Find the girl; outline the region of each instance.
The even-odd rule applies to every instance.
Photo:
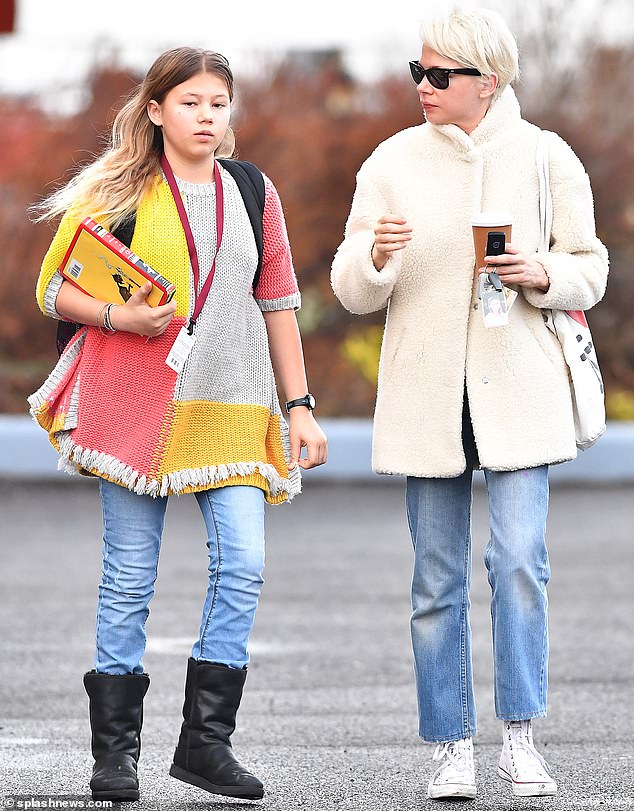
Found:
[[[235,760],[230,742],[246,676],[247,646],[261,586],[264,557],[263,504],[289,501],[300,489],[300,471],[326,462],[327,440],[313,418],[314,399],[308,392],[295,310],[300,302],[280,201],[272,182],[265,177],[262,220],[261,273],[253,283],[259,260],[254,230],[235,176],[237,162],[214,160],[233,155],[234,138],[229,125],[234,79],[225,57],[205,50],[180,47],[161,54],[114,122],[111,148],[42,205],[42,219],[64,214],[43,264],[37,287],[37,300],[44,314],[85,325],[69,344],[50,378],[30,400],[32,412],[60,453],[62,467],[98,476],[104,517],[103,567],[97,608],[95,669],[83,677],[89,698],[94,768],[90,785],[94,799],[136,800],[139,796],[137,775],[143,698],[150,682],[142,664],[148,606],[154,587],[168,495],[194,492],[208,529],[209,583],[199,634],[188,663],[182,728],[170,775],[214,793],[252,799],[263,797],[263,784]],[[148,283],[119,306],[94,299],[62,279],[58,269],[78,224],[89,215],[113,230],[135,218],[131,249],[177,286],[173,302],[151,308],[145,300],[152,286]],[[273,368],[286,395],[290,427],[283,420],[277,399]]]

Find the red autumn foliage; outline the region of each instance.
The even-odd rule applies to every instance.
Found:
[[[370,415],[374,399],[373,388],[339,351],[345,336],[363,325],[382,323],[383,312],[362,319],[348,315],[333,297],[328,281],[332,256],[341,240],[359,166],[379,142],[400,129],[420,123],[422,114],[410,79],[388,77],[369,87],[352,81],[341,68],[336,54],[322,60],[296,58],[279,66],[268,78],[238,85],[235,125],[240,156],[256,163],[274,180],[282,197],[298,276],[304,297],[303,331],[311,388],[319,398],[320,414]],[[91,76],[88,107],[70,118],[48,117],[35,102],[0,97],[0,305],[0,411],[24,412],[26,395],[37,387],[55,360],[54,323],[40,315],[34,301],[34,288],[41,261],[53,234],[52,225],[31,223],[26,209],[102,149],[114,112],[137,79],[125,71],[104,68]],[[611,280],[605,302],[590,316],[608,389],[624,388],[634,392],[634,326],[630,315],[634,301],[634,284],[629,271],[633,261],[634,202],[632,198],[634,93],[628,79],[631,51],[596,51],[597,70],[587,70],[578,85],[545,107],[524,110],[532,121],[562,134],[580,156],[593,180],[599,233],[611,251]],[[613,76],[611,83],[601,83],[600,76]]]
[[[2,0],[0,7],[0,34],[13,32],[15,24],[15,0]]]

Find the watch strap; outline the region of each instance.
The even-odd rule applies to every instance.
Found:
[[[302,406],[306,407],[311,411],[315,408],[315,400],[313,396],[308,392],[305,396],[286,402],[285,407],[288,413],[293,407]]]

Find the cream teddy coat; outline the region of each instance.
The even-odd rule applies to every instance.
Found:
[[[362,315],[388,307],[381,354],[373,442],[373,468],[376,472],[424,477],[456,477],[464,471],[466,464],[461,441],[461,418],[465,383],[481,466],[495,470],[514,470],[573,459],[576,451],[568,371],[558,341],[546,327],[540,308],[589,309],[603,297],[608,273],[607,252],[595,233],[593,202],[588,176],[571,148],[553,132],[548,137],[553,216],[550,252],[540,254],[539,192],[536,153],[539,129],[522,119],[515,93],[507,86],[470,136],[456,126],[424,124],[404,130],[380,144],[360,169],[344,239],[332,264],[333,291],[348,310]],[[513,244],[542,263],[551,281],[548,292],[521,288],[505,327],[485,329],[477,296],[474,252],[470,219],[475,212],[505,210],[513,213]],[[370,258],[376,221],[387,212],[406,217],[414,232],[408,247],[393,254],[379,273]]]

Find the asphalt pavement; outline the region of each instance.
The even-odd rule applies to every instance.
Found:
[[[447,807],[425,799],[433,747],[418,740],[408,622],[411,548],[405,520],[403,482],[356,485],[312,483],[307,475],[304,492],[293,504],[268,509],[266,578],[252,640],[250,669],[233,745],[240,759],[264,780],[267,795],[258,803],[222,799],[167,776],[179,729],[186,662],[198,625],[206,581],[204,526],[192,496],[171,499],[157,584],[148,625],[149,646],[144,663],[152,681],[146,700],[140,772],[142,801],[124,806],[132,811],[158,809],[194,810],[260,807],[265,811],[399,811]],[[507,809],[556,811],[634,809],[634,588],[634,488],[558,487],[552,489],[549,540],[552,575],[550,587],[550,717],[534,723],[536,742],[551,765],[560,788],[557,798],[515,799],[496,774],[502,724],[493,716],[489,598],[482,557],[487,538],[486,493],[477,489],[474,506],[474,562],[472,624],[479,731],[476,740],[477,800],[449,803],[451,809]],[[88,807],[90,764],[87,698],[80,678],[92,665],[94,614],[100,562],[100,513],[95,483],[2,483],[0,489],[0,796],[7,807],[78,807]]]

